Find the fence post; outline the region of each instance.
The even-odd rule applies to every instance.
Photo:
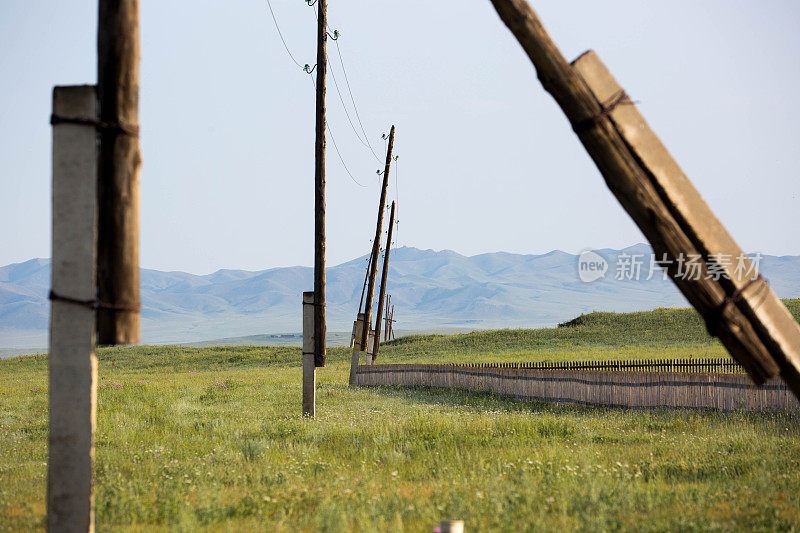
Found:
[[[441,520],[439,529],[441,533],[464,533],[464,522],[460,520]]]
[[[311,418],[315,417],[315,399],[316,377],[315,350],[315,330],[314,326],[315,316],[315,294],[312,290],[311,292],[303,292],[302,312],[303,314],[303,338],[302,361],[303,368],[302,385],[302,415]]]
[[[351,361],[351,365],[349,377],[349,386],[356,386],[356,377],[357,367],[359,364],[360,350],[354,347],[352,352]]]
[[[362,338],[362,330],[364,327],[364,313],[358,313],[356,321],[354,325],[354,333],[353,350],[351,358],[351,365],[349,377],[349,386],[355,386],[357,383],[357,368],[360,363],[360,357]]]
[[[97,120],[97,97],[95,86],[54,87],[53,93],[52,202],[52,251],[49,365],[49,444],[47,498],[47,522],[49,531],[94,531],[94,514],[92,476],[96,414],[97,361],[95,354],[95,331],[97,199],[97,134],[95,125],[70,123],[70,120]]]

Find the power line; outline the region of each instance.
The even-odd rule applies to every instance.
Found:
[[[380,158],[375,154],[374,150],[369,141],[369,137],[366,133],[365,129],[359,115],[358,110],[349,81],[346,70],[340,50],[338,40],[335,40],[337,52],[339,57],[348,90],[353,106],[355,113],[365,139],[367,140],[368,146],[372,154],[380,164]]]
[[[267,4],[280,39],[287,53],[291,59],[299,68],[304,69],[309,75],[314,69],[308,69],[308,65],[304,66],[299,63],[291,52],[284,38],[271,5],[271,1],[267,0]],[[326,119],[325,123],[328,130],[336,152],[343,167],[348,175],[354,183],[361,187],[367,187],[356,180],[347,166],[335,140],[332,129]],[[310,76],[314,88],[317,89],[312,76]],[[339,92],[340,99],[344,106],[343,98]],[[339,90],[338,85],[336,85],[338,93]],[[355,130],[351,120],[351,126]],[[348,121],[350,119],[348,114]],[[345,112],[347,111],[345,107]],[[315,15],[316,18],[316,10]]]
[[[332,130],[326,119],[326,125],[328,128],[329,133],[335,149],[343,166],[349,176],[358,186],[362,187],[366,187],[366,186],[357,181],[349,170],[339,150],[334,137]]]
[[[355,114],[363,135],[363,139],[354,126],[332,68],[330,70],[339,98],[349,123],[356,137],[371,153],[380,164],[381,161],[374,150],[361,120],[346,70],[338,41],[339,34],[336,30],[332,39],[336,44],[337,51],[350,98]],[[302,69],[310,75],[316,67],[311,68],[307,65],[303,66],[299,63],[291,52],[281,31],[270,0],[266,1],[279,37],[287,53],[296,66]],[[366,187],[355,178],[349,169],[338,147],[330,124],[326,119],[325,124],[341,164],[352,181],[360,187]],[[399,166],[397,155],[395,159],[395,200],[399,205],[399,192],[398,182]],[[316,87],[313,77],[309,76],[315,91]],[[316,2],[307,0],[308,5],[313,7]],[[399,219],[394,222],[398,226],[396,235],[399,233]],[[315,8],[314,15],[317,20],[317,13]],[[394,241],[396,244],[398,240],[396,236]],[[379,169],[378,176],[382,173]],[[387,141],[384,134],[384,141]],[[328,27],[326,22],[326,32]]]
[[[267,4],[276,28],[278,34],[281,40],[286,51],[291,59],[298,67],[302,69],[303,67],[295,58],[292,54],[283,36],[279,26],[271,4],[271,0],[267,0]]]
[[[362,139],[360,134],[356,130],[352,121],[341,93],[340,88],[336,79],[334,71],[330,68],[331,73],[339,98],[351,127],[359,142],[369,150],[377,162],[381,162],[370,143],[369,138],[361,121],[346,71],[339,45],[338,40],[339,35],[338,30],[335,30],[332,39],[336,44],[337,53],[339,57],[345,79],[350,97],[357,120],[365,139]],[[318,20],[317,15],[317,9],[312,9],[316,20]],[[328,31],[330,28],[326,20],[326,32],[330,35]],[[310,6],[315,5],[307,0]]]
[[[341,103],[342,103],[345,114],[350,125],[354,133],[359,141],[366,147],[368,146],[356,130],[346,106],[343,98],[337,81],[335,75],[334,71],[331,67],[329,70],[330,72]]]
[[[342,155],[338,148],[332,129],[326,118],[325,125],[333,143],[336,152],[343,167],[348,175],[354,183],[361,187],[366,187],[366,185],[361,184],[353,175],[346,164]],[[313,77],[309,76],[309,77],[315,90],[316,86]]]
[[[396,207],[399,212],[399,191],[398,187],[399,175],[399,155],[395,159],[395,197]],[[395,233],[395,238],[394,242],[396,245],[399,241],[399,215],[395,220],[395,226],[396,224]]]

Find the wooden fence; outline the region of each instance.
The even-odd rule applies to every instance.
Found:
[[[734,361],[710,359],[693,361],[621,361],[558,363],[523,363],[454,365],[414,364],[364,365],[356,367],[356,383],[360,386],[389,386],[443,388],[487,392],[504,396],[552,403],[634,408],[656,408],[660,407],[760,411],[799,411],[800,403],[779,378],[770,379],[763,386],[755,387]]]
[[[727,358],[672,359],[623,360],[576,361],[556,362],[545,361],[539,362],[509,363],[478,363],[458,365],[448,365],[470,368],[500,368],[523,369],[556,370],[597,370],[620,371],[653,372],[701,372],[708,373],[745,374],[744,370],[735,360]]]

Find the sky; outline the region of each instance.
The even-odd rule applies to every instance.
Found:
[[[574,253],[587,248],[623,247],[646,240],[609,191],[555,102],[541,87],[530,62],[487,0],[448,1],[328,0],[329,26],[342,34],[337,42],[329,42],[329,67],[339,86],[328,76],[327,257],[330,266],[367,253],[373,235],[385,146],[381,136],[396,124],[395,153],[400,156],[391,174],[390,199],[397,199],[397,244],[453,251],[468,255],[487,252],[542,253],[557,249]],[[141,0],[141,266],[203,274],[224,268],[252,270],[313,263],[314,88],[308,76],[290,59],[277,33],[266,0],[196,0],[189,2]],[[743,250],[778,255],[800,255],[800,110],[796,95],[800,80],[800,4],[794,1],[676,0],[669,2],[543,0],[531,2],[568,61],[590,48],[596,50]],[[3,0],[0,8],[0,265],[50,256],[50,116],[52,86],[96,82],[96,1]],[[270,0],[286,43],[299,64],[314,64],[316,40],[314,10],[302,0]],[[335,150],[334,141],[355,181],[347,174]]]

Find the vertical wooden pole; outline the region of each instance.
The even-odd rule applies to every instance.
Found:
[[[315,340],[315,329],[314,325],[315,315],[315,300],[313,292],[304,292],[302,305],[303,333],[302,366],[302,415],[308,417],[315,417],[315,391],[316,387]]]
[[[53,95],[52,212],[52,253],[49,370],[49,449],[47,495],[47,522],[49,531],[85,532],[94,530],[94,517],[92,479],[96,402],[97,361],[95,355],[95,312],[93,307],[96,291],[95,271],[97,198],[97,138],[95,125],[67,123],[71,119],[97,120],[97,99],[95,86],[54,87]]]
[[[316,98],[315,180],[315,221],[314,276],[315,312],[314,310],[315,366],[324,367],[326,358],[326,293],[325,256],[326,252],[325,215],[326,211],[325,192],[326,181],[325,168],[325,155],[326,141],[325,136],[326,120],[325,116],[326,110],[325,104],[327,59],[327,0],[317,0],[318,8],[318,30]]]
[[[383,265],[378,308],[376,314],[377,318],[374,339],[374,346],[371,360],[373,363],[377,359],[380,343],[380,334],[381,320],[386,293],[386,287],[388,275],[388,269],[391,245],[394,224],[395,206],[394,200],[391,205],[390,218]]]
[[[371,257],[371,266],[364,314],[366,327],[362,333],[361,351],[365,351],[368,345],[369,325],[371,321],[372,302],[374,295],[375,281],[382,232],[382,227],[388,184],[395,131],[394,124],[391,128],[389,137],[381,192],[378,211],[376,230]],[[377,322],[381,321],[379,314]]]
[[[140,315],[139,270],[139,174],[141,163],[138,138],[139,70],[139,0],[99,0],[98,37],[98,95],[100,110],[99,146],[98,215],[97,268],[97,298],[106,305],[99,307],[97,317],[98,339],[99,344],[125,344],[139,342]]]

